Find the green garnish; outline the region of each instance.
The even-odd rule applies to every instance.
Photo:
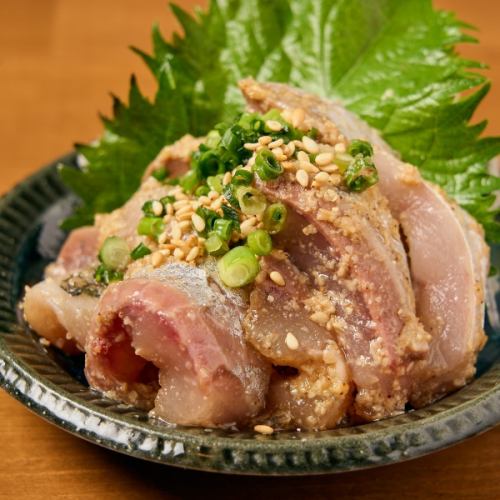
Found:
[[[165,208],[167,204],[173,204],[176,200],[174,196],[170,195],[167,195],[159,200]]]
[[[238,212],[234,208],[229,206],[229,205],[224,204],[222,205],[222,209],[224,216],[224,218],[227,219],[232,220],[234,223],[236,228],[239,228],[239,216]]]
[[[164,166],[162,166],[157,169],[153,171],[151,175],[157,180],[161,182],[162,181],[166,179],[169,174],[169,173],[168,169]]]
[[[223,176],[222,174],[218,174],[220,175],[213,176],[209,176],[206,180],[207,184],[210,189],[211,190],[216,192],[220,194],[223,190],[222,180]]]
[[[232,220],[224,219],[219,218],[214,221],[213,228],[213,232],[219,236],[225,241],[229,240],[232,234],[234,223]]]
[[[153,211],[153,200],[147,200],[142,206],[142,212],[147,216],[155,216],[154,212]]]
[[[200,180],[198,174],[195,170],[191,170],[179,178],[179,184],[185,192],[190,193],[194,192],[194,191],[199,184]]]
[[[257,215],[263,213],[266,208],[267,204],[266,198],[258,189],[248,186],[239,186],[236,191],[236,197],[240,206],[241,212],[247,215]]]
[[[204,244],[207,252],[211,255],[215,256],[219,256],[223,255],[229,251],[228,243],[217,234],[213,233],[207,238]]]
[[[195,191],[195,194],[197,197],[209,195],[207,194],[210,192],[210,188],[206,185],[201,185],[203,186],[199,186]]]
[[[202,233],[207,234],[212,230],[215,220],[219,218],[219,215],[214,211],[205,207],[200,207],[196,210],[196,214],[200,216],[205,222],[205,229]]]
[[[356,139],[352,140],[348,148],[348,154],[354,157],[360,154],[364,157],[372,157],[374,152],[372,146],[369,142],[362,140]]]
[[[237,169],[234,173],[231,182],[234,185],[250,185],[252,182],[254,177],[253,172],[243,169]]]
[[[350,165],[354,158],[350,154],[346,153],[336,153],[335,156],[335,162],[339,167],[339,171],[344,174],[345,169]]]
[[[142,218],[139,222],[137,229],[138,235],[148,236],[152,238],[156,238],[165,230],[165,225],[161,217],[152,217],[148,216]]]
[[[378,182],[378,173],[375,166],[370,158],[365,158],[358,156],[350,164],[344,174],[345,184],[350,191],[359,192],[363,191]]]
[[[234,288],[244,286],[252,282],[260,271],[260,266],[255,254],[247,247],[243,246],[239,246],[232,249],[228,252],[218,261],[217,265],[220,278],[226,286]]]
[[[107,237],[102,245],[98,255],[98,257],[101,262],[108,270],[121,271],[127,267],[130,259],[130,250],[127,243],[123,238],[116,236]]]
[[[130,257],[134,260],[138,260],[152,253],[150,249],[145,245],[141,243],[135,247],[130,254]]]
[[[223,191],[223,195],[232,207],[239,208],[239,202],[236,194],[237,186],[236,186],[232,184],[229,184],[224,187]]]
[[[271,237],[267,231],[261,229],[257,229],[248,235],[247,240],[247,244],[251,251],[257,255],[264,256],[270,254],[273,248],[272,243]]]
[[[274,203],[267,208],[264,214],[263,223],[264,221],[264,226],[270,234],[275,234],[281,231],[286,223],[287,215],[287,210],[284,204],[280,203]]]
[[[264,149],[257,154],[253,168],[261,180],[266,181],[275,179],[280,176],[283,172],[283,167],[276,159],[271,151]]]
[[[112,282],[121,281],[125,274],[121,271],[112,270],[107,268],[104,264],[100,264],[97,268],[94,274],[94,279],[99,283],[108,284]]]

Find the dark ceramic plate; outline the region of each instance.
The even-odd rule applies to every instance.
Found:
[[[0,385],[34,412],[65,430],[105,447],[140,458],[176,466],[211,471],[248,474],[309,474],[346,471],[391,463],[416,457],[445,447],[486,430],[500,421],[500,332],[498,315],[499,279],[490,281],[488,334],[490,338],[480,357],[477,378],[465,388],[424,409],[370,424],[315,433],[284,432],[269,436],[256,435],[252,432],[210,431],[201,429],[173,428],[147,418],[146,413],[104,398],[88,388],[82,370],[83,360],[66,357],[52,348],[44,348],[33,333],[23,323],[16,307],[25,285],[38,281],[46,264],[55,257],[64,237],[57,227],[57,221],[71,210],[74,201],[59,180],[56,169],[57,162],[75,163],[75,155],[68,155],[43,169],[17,186],[0,201]]]

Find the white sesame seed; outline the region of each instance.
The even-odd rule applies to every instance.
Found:
[[[186,261],[189,262],[195,260],[199,253],[199,247],[195,246],[197,247],[193,247],[188,253],[186,257]]]
[[[276,284],[280,286],[285,286],[285,281],[282,275],[277,271],[272,271],[269,275],[270,279]]]
[[[338,171],[339,170],[338,166],[334,164],[330,164],[323,167],[321,167],[321,170],[328,173],[333,173]]]
[[[155,200],[156,201],[153,201],[151,205],[152,211],[155,216],[160,216],[163,212],[163,206],[159,201]]]
[[[271,149],[273,149],[282,146],[284,143],[283,139],[281,138],[269,143],[268,147]]]
[[[181,201],[182,200],[188,200],[188,196],[184,193],[181,191],[177,191],[175,195],[176,199],[177,200]]]
[[[285,341],[285,342],[287,346],[290,350],[297,350],[299,346],[299,343],[297,339],[293,334],[289,332],[286,336]]]
[[[152,262],[153,267],[157,267],[159,266],[163,263],[164,257],[160,252],[155,252],[152,256],[151,262]]]
[[[311,163],[308,161],[299,161],[299,167],[309,173],[315,173],[319,172],[319,169]]]
[[[212,210],[216,211],[220,209],[224,201],[222,197],[219,198],[213,201],[210,207]]]
[[[292,123],[293,127],[298,128],[300,128],[303,124],[303,122],[305,118],[305,112],[302,108],[298,108],[293,111],[292,116]]]
[[[214,192],[213,190],[208,193],[208,198],[213,201],[213,200],[217,199],[220,195],[215,190]]]
[[[163,217],[163,222],[168,223],[171,221],[172,217],[173,216],[168,214]]]
[[[309,156],[306,152],[302,151],[299,151],[297,154],[297,159],[302,162],[308,162],[310,161]]]
[[[174,208],[172,204],[170,202],[168,205],[167,203],[166,212],[167,210],[167,215],[171,215],[170,216],[174,214]]]
[[[335,152],[340,153],[345,153],[346,151],[346,146],[344,143],[340,142],[334,146]]]
[[[272,142],[272,137],[270,136],[263,136],[259,138],[258,143],[263,146],[264,146]]]
[[[268,435],[273,434],[274,430],[273,428],[267,425],[259,424],[254,426],[254,431],[259,433],[261,434]]]
[[[191,228],[191,226],[190,217],[189,220],[185,220],[181,222],[178,223],[177,227],[183,232]]]
[[[248,150],[253,151],[258,147],[258,143],[245,143],[244,146],[244,148]]]
[[[181,208],[177,210],[175,214],[176,216],[180,216],[187,213],[191,213],[192,211],[192,207],[189,205],[184,205],[186,206],[182,206]]]
[[[314,180],[320,185],[324,185],[328,184],[329,180],[329,177],[328,173],[324,172],[320,172],[315,175]]]
[[[283,149],[281,147],[277,147],[273,149],[272,148],[272,153],[276,156],[274,157],[283,156]]]
[[[317,154],[319,151],[319,146],[316,141],[311,138],[307,136],[303,136],[302,141],[307,152],[311,154]]]
[[[179,248],[176,248],[173,253],[173,256],[178,259],[181,260],[184,258],[184,254],[185,255],[183,250]]]
[[[226,172],[223,177],[222,183],[224,186],[229,184],[231,182],[232,176],[231,172]]]
[[[206,225],[205,221],[202,217],[195,213],[191,217],[192,222],[194,227],[196,231],[201,232],[205,229]]]
[[[321,325],[325,325],[328,321],[329,320],[329,316],[326,312],[322,311],[315,311],[310,317],[311,320]]]
[[[159,244],[163,244],[167,241],[168,237],[167,233],[165,231],[158,236],[158,242]]]
[[[301,169],[296,172],[296,179],[298,183],[304,187],[307,187],[309,183],[309,177],[306,171],[302,169]]]
[[[176,240],[180,240],[182,237],[182,231],[178,224],[177,226],[176,224],[172,229],[171,232],[171,239]]]
[[[179,214],[181,215],[176,214],[176,220],[180,222],[191,220],[192,213],[193,213],[191,209],[190,211]]]
[[[255,225],[257,221],[257,217],[252,217],[247,219],[240,224],[240,231],[243,236],[246,236],[255,229]]]
[[[324,152],[326,153],[321,153],[317,155],[315,159],[315,163],[320,166],[324,166],[330,164],[333,160],[333,154],[328,152]]]
[[[173,207],[176,211],[181,209],[183,207],[187,206],[189,203],[190,202],[186,199],[182,199],[184,200],[180,200],[173,203]]]
[[[293,156],[293,155],[295,152],[295,147],[296,147],[294,142],[289,142],[289,143],[286,147],[286,152],[288,155],[289,156]]]
[[[200,196],[198,199],[199,203],[202,205],[206,205],[210,203],[210,198],[207,196]]]
[[[266,123],[266,127],[270,129],[272,131],[277,132],[281,131],[283,127],[281,123],[275,120],[267,120]]]

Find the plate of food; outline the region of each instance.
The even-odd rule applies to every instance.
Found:
[[[500,185],[493,162],[500,151],[500,138],[483,137],[484,123],[472,124],[471,116],[489,88],[478,63],[460,58],[455,45],[472,41],[465,25],[449,13],[435,10],[430,1],[307,1],[212,0],[207,11],[192,16],[172,6],[185,34],[167,42],[154,27],[152,54],[135,49],[158,82],[155,98],[147,99],[132,76],[128,104],[114,97],[113,117],[103,117],[104,135],[60,158],[26,179],[0,200],[0,385],[25,405],[54,424],[91,442],[135,457],[185,468],[240,474],[311,474],[346,471],[398,462],[435,451],[495,426],[500,420],[500,359],[499,280],[495,268],[500,231],[495,197]]]

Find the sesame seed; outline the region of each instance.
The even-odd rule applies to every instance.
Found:
[[[305,117],[305,112],[302,108],[298,108],[293,111],[292,116],[292,123],[293,127],[297,128],[301,128],[303,124]]]
[[[202,217],[195,213],[191,216],[191,220],[196,231],[201,232],[205,229],[206,225],[205,221]]]
[[[181,221],[183,222],[178,223],[177,227],[183,232],[191,228],[191,226],[190,217],[189,220]]]
[[[309,162],[309,158],[308,154],[303,151],[299,151],[297,154],[297,159],[302,162]]]
[[[151,260],[153,267],[157,267],[161,265],[163,263],[164,257],[160,252],[155,252],[152,256],[152,260]]]
[[[181,191],[180,191],[175,194],[176,200],[182,201],[186,200],[186,201],[188,200],[188,196],[184,193]]]
[[[316,141],[311,138],[307,136],[303,136],[302,141],[307,152],[311,154],[317,154],[319,151],[319,146]]]
[[[240,224],[240,231],[243,236],[247,236],[248,234],[254,230],[254,227],[257,221],[256,217],[252,217],[247,219]]]
[[[163,222],[168,223],[171,221],[172,217],[173,216],[168,214],[163,217]]]
[[[188,253],[186,257],[186,261],[189,262],[195,260],[199,253],[199,247],[193,247]]]
[[[208,194],[208,198],[213,201],[214,200],[218,198],[219,198],[220,194],[215,191],[210,191]]]
[[[272,142],[272,137],[270,136],[261,136],[258,141],[260,145],[264,146]]]
[[[210,207],[212,210],[216,211],[220,209],[224,201],[222,197],[219,198],[213,201]]]
[[[178,259],[181,260],[184,258],[184,254],[185,255],[183,250],[179,248],[176,248],[173,253],[173,256]]]
[[[174,214],[174,208],[172,204],[170,203],[168,203],[166,209],[167,215],[171,215],[170,216]]]
[[[284,155],[283,154],[283,149],[281,147],[277,147],[273,149],[272,148],[272,152],[275,156],[275,157]]]
[[[232,176],[231,172],[226,172],[223,177],[222,183],[224,186],[229,184],[231,182]]]
[[[189,205],[189,201],[186,199],[182,199],[184,200],[180,200],[173,203],[173,208],[177,211],[186,206]]]
[[[199,203],[202,205],[206,205],[210,203],[210,198],[207,196],[200,196],[198,199]]]
[[[176,240],[180,240],[182,237],[182,231],[178,224],[177,226],[176,224],[172,229],[171,232],[171,239]]]
[[[158,236],[158,242],[159,244],[163,244],[167,241],[168,237],[167,233],[165,231]]]
[[[289,143],[286,147],[286,152],[289,156],[293,156],[293,155],[295,152],[295,147],[296,147],[294,142],[289,142]]]
[[[155,216],[160,216],[163,212],[163,206],[159,201],[155,200],[156,201],[153,201],[151,205],[152,211],[153,212]]]
[[[306,171],[302,169],[301,169],[296,172],[296,179],[298,183],[304,187],[307,187],[309,183],[309,177]]]
[[[338,171],[338,166],[334,164],[329,164],[331,165],[327,165],[321,168],[322,171],[329,173],[333,173]]]
[[[254,431],[259,433],[261,434],[268,435],[273,434],[274,430],[273,428],[267,425],[259,424],[254,426]]]
[[[192,207],[189,205],[185,205],[178,209],[175,214],[177,216],[183,215],[183,214],[192,212]]]
[[[319,172],[319,169],[318,168],[308,161],[299,161],[299,167],[309,173],[315,173]]]
[[[346,151],[346,146],[344,143],[340,142],[334,146],[335,152],[340,153],[345,153]]]
[[[188,211],[181,214],[180,215],[176,214],[176,218],[178,221],[182,221],[191,220],[192,212],[191,210]]]
[[[284,143],[283,139],[281,138],[269,143],[268,147],[271,149],[273,149],[282,146]]]
[[[320,185],[324,185],[328,184],[329,180],[329,177],[328,173],[324,172],[320,172],[315,175],[314,180]]]
[[[285,281],[282,275],[277,271],[272,271],[269,275],[270,279],[276,284],[280,286],[285,286]]]
[[[328,152],[324,152],[326,153],[321,153],[317,155],[315,159],[315,163],[319,166],[324,166],[330,164],[333,160],[333,154]]]
[[[275,120],[267,120],[266,123],[266,127],[270,129],[272,131],[277,132],[281,131],[283,127],[281,123]]]
[[[299,347],[299,343],[297,339],[293,334],[289,332],[286,336],[285,341],[285,342],[287,346],[290,350],[297,350]]]
[[[248,150],[253,151],[258,147],[258,143],[245,143],[244,146],[244,148]]]
[[[311,320],[319,324],[324,326],[328,321],[329,320],[329,316],[326,312],[322,311],[315,311],[310,317]]]

